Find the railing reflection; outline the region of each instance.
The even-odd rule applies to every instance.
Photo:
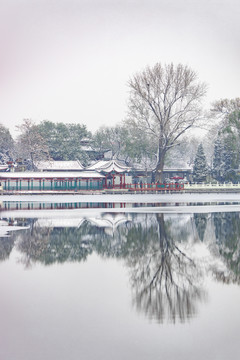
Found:
[[[58,202],[54,203],[55,202],[35,202],[13,201],[5,201],[0,204],[0,211],[15,210],[51,210],[56,209],[54,210],[63,209],[73,209],[104,208],[109,208],[118,207],[122,208],[126,206],[126,203],[115,203],[93,202],[61,202],[63,203]]]
[[[136,309],[159,322],[167,320],[173,322],[179,321],[183,322],[197,314],[199,304],[208,298],[204,286],[205,277],[210,274],[218,281],[226,283],[239,283],[240,275],[240,222],[239,213],[187,214],[166,215],[162,213],[112,213],[102,212],[95,216],[90,215],[82,218],[18,218],[2,219],[2,228],[11,228],[10,234],[0,237],[0,260],[5,260],[9,257],[14,246],[20,254],[21,261],[27,268],[31,268],[36,262],[46,265],[57,263],[86,261],[89,255],[95,252],[103,257],[112,257],[122,259],[129,269],[129,274],[132,290],[133,304]],[[19,230],[22,226],[22,231],[13,232],[14,225]]]

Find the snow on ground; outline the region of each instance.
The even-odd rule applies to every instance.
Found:
[[[185,214],[202,213],[225,212],[240,212],[240,193],[217,193],[191,194],[177,193],[175,194],[151,194],[95,195],[6,195],[2,195],[0,199],[0,206],[1,202],[54,203],[93,203],[91,208],[57,209],[26,209],[10,210],[0,209],[1,218],[10,217],[24,217],[31,218],[35,217],[42,218],[82,218],[86,216],[98,216],[102,213],[152,213]],[[101,203],[113,203],[117,204],[128,203],[127,207],[119,207],[120,205],[113,208],[99,208],[97,204]],[[135,203],[139,205],[136,207],[131,207]]]
[[[132,203],[166,203],[205,202],[240,202],[240,193],[190,193],[192,194],[184,193],[176,193],[172,194],[113,194],[105,195],[107,194],[85,195],[75,194],[53,195],[49,194],[37,195],[1,195],[0,201],[14,201],[37,202],[64,203],[88,202],[101,203],[125,203],[123,202]]]
[[[174,206],[152,207],[143,207],[121,208],[99,208],[77,209],[61,209],[55,210],[56,209],[29,210],[4,210],[0,211],[0,215],[2,219],[7,218],[62,218],[67,218],[92,217],[96,217],[103,213],[153,213],[176,214],[183,214],[206,213],[229,212],[240,212],[240,205],[206,205],[201,206]]]
[[[0,224],[0,238],[3,237],[10,237],[9,232],[21,230],[25,229],[29,229],[28,225],[27,227],[19,226],[1,226]]]

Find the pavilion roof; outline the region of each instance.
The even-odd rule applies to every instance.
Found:
[[[4,165],[0,164],[0,171],[5,171],[9,168],[8,165]]]
[[[124,214],[112,214],[106,213],[108,214],[104,214],[98,217],[90,217],[86,219],[90,221],[90,222],[99,227],[116,227],[122,223],[129,221],[128,217]]]
[[[88,170],[95,170],[99,172],[109,173],[114,172],[120,173],[125,172],[127,172],[131,170],[131,168],[123,165],[118,161],[114,160],[109,160],[107,161],[101,160],[85,169]]]

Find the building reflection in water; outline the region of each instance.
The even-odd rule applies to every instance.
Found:
[[[216,280],[226,283],[239,283],[240,257],[239,233],[240,227],[239,213],[184,214],[142,213],[121,213],[101,212],[94,216],[90,214],[81,218],[52,217],[44,218],[10,218],[1,219],[0,229],[4,228],[0,240],[0,260],[4,261],[9,257],[14,247],[21,253],[21,261],[25,267],[30,268],[37,262],[46,265],[57,263],[86,261],[89,255],[94,252],[105,258],[118,258],[123,260],[128,269],[132,292],[133,305],[138,311],[159,322],[168,321],[174,322],[179,321],[183,322],[197,315],[199,303],[208,299],[205,289],[205,278],[210,275]]]

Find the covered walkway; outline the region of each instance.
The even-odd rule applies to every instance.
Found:
[[[92,171],[86,172],[42,172],[22,172],[10,173],[8,172],[0,173],[0,179],[2,190],[11,191],[32,191],[36,190],[40,191],[49,190],[61,190],[65,191],[70,190],[98,190],[103,188],[104,176],[96,172]]]

